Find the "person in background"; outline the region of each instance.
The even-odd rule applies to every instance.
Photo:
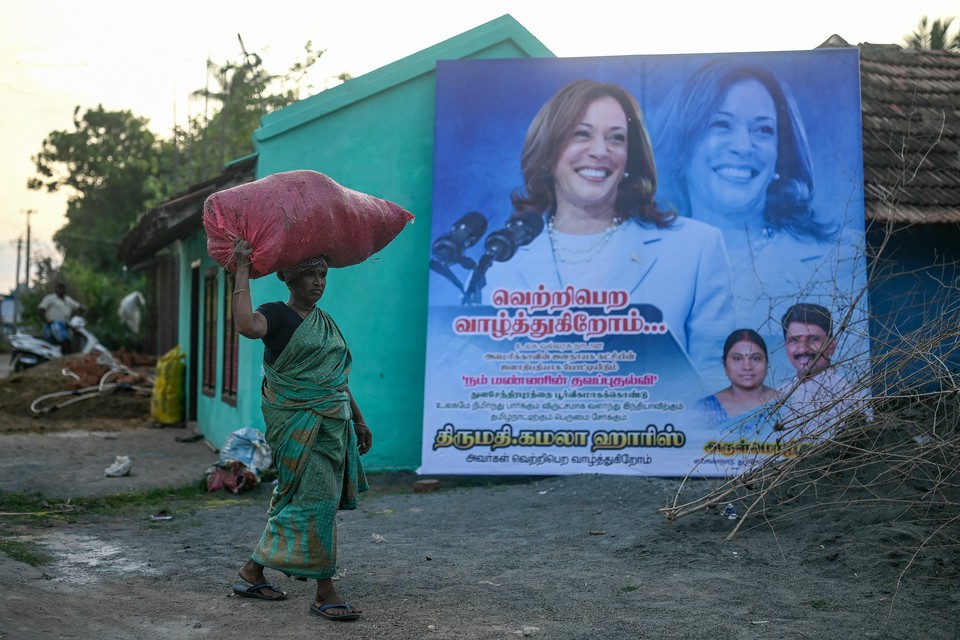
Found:
[[[717,424],[726,435],[753,440],[757,439],[768,419],[768,412],[756,410],[763,407],[776,397],[776,390],[765,384],[768,359],[767,347],[762,337],[753,329],[738,329],[729,335],[723,346],[723,365],[730,382],[729,386],[701,400],[697,405],[705,417]]]
[[[722,373],[715,357],[716,349],[735,326],[729,262],[720,232],[713,226],[659,209],[656,199],[657,173],[650,141],[639,105],[626,88],[581,78],[562,87],[541,108],[528,129],[521,156],[524,189],[513,194],[514,217],[533,212],[544,216],[546,230],[505,263],[495,263],[487,275],[486,300],[497,290],[561,290],[568,286],[597,290],[622,290],[629,294],[631,303],[653,305],[705,381],[721,381]]]
[[[784,384],[778,391],[783,402],[776,428],[789,438],[818,439],[828,438],[839,432],[849,420],[857,416],[872,420],[872,410],[866,400],[866,391],[857,388],[835,372],[830,361],[836,348],[830,312],[824,307],[811,303],[798,303],[789,308],[781,321],[787,355],[796,370],[796,377]]]
[[[300,578],[317,580],[316,598],[309,611],[332,621],[357,620],[362,610],[346,602],[331,581],[336,571],[336,514],[338,509],[355,509],[359,492],[368,488],[359,456],[369,452],[373,438],[347,383],[353,360],[338,326],[328,314],[316,306],[325,290],[328,266],[322,257],[305,260],[277,274],[291,292],[286,302],[268,302],[253,310],[249,290],[250,255],[253,251],[248,242],[238,238],[233,241],[233,253],[237,268],[233,297],[234,322],[240,335],[264,341],[262,404],[267,440],[277,465],[278,479],[270,504],[268,521],[257,547],[238,573],[244,581],[233,586],[235,595],[268,600],[282,600],[287,596],[266,580],[263,568],[269,567]]]
[[[54,293],[50,293],[43,297],[38,306],[43,324],[43,335],[45,339],[52,341],[59,345],[63,354],[68,354],[72,352],[72,348],[68,324],[71,317],[76,314],[81,314],[85,312],[85,306],[66,294],[66,285],[62,282],[56,282]]]

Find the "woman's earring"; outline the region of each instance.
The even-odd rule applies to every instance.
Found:
[[[781,177],[779,173],[774,173],[772,176],[772,181],[778,181],[780,178]]]
[[[630,176],[629,172],[624,172],[623,178],[625,179],[630,177]]]

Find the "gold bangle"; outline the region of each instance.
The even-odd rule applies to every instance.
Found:
[[[245,288],[243,289],[235,290],[232,295],[236,295],[238,293],[240,293],[245,291],[249,291],[249,288]]]

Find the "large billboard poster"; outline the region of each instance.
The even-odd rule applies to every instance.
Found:
[[[438,63],[431,260],[421,473],[480,474],[550,474],[727,475],[762,457],[792,455],[801,439],[783,435],[773,405],[812,363],[829,361],[831,381],[862,376],[867,359],[863,192],[858,50],[827,49],[803,52],[556,59],[464,60]],[[822,335],[787,335],[785,318],[800,306],[831,318]]]

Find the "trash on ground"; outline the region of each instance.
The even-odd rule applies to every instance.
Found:
[[[531,626],[523,626],[521,629],[513,632],[515,635],[528,636],[532,635],[540,630],[539,627]]]
[[[208,468],[206,472],[206,481],[207,491],[211,492],[224,489],[236,494],[249,490],[259,484],[259,479],[257,475],[248,469],[244,463],[233,459],[222,461]]]
[[[440,489],[440,484],[439,480],[433,479],[425,479],[414,482],[413,487],[413,491],[416,493],[422,493],[436,491]]]
[[[385,542],[385,538],[382,535],[375,533],[373,534],[372,535],[372,539],[373,543],[378,544]]]
[[[107,468],[104,471],[106,477],[119,477],[128,475],[133,465],[128,456],[116,456],[114,463]]]
[[[236,494],[254,488],[260,481],[260,477],[270,469],[273,463],[271,450],[263,435],[253,427],[245,427],[232,432],[218,453],[219,462],[206,470],[208,492],[224,489]]]
[[[230,460],[237,460],[241,462],[251,471],[258,476],[262,476],[272,465],[272,452],[262,433],[251,427],[245,427],[231,433],[219,453],[219,462],[226,462]]]

